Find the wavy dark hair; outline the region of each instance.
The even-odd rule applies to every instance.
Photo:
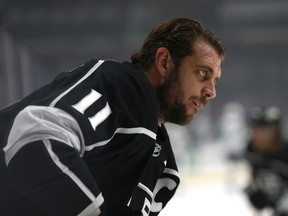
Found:
[[[154,63],[156,51],[161,47],[164,47],[168,49],[177,68],[179,66],[183,58],[189,55],[194,55],[193,43],[198,39],[202,39],[213,47],[221,58],[224,59],[225,53],[225,49],[218,37],[213,33],[204,27],[197,21],[185,18],[174,18],[167,21],[156,27],[149,33],[144,42],[139,52],[134,53],[131,57],[132,63],[138,65],[144,70],[148,70]]]

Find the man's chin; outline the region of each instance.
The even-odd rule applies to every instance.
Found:
[[[179,109],[175,109],[167,114],[170,114],[168,115],[164,115],[164,114],[161,116],[165,116],[165,121],[163,122],[168,122],[179,125],[183,126],[187,125],[191,123],[195,117],[197,113],[198,112],[192,112],[188,113],[187,110],[186,111],[182,105],[182,107],[178,106],[180,107]]]
[[[181,125],[185,126],[191,124],[193,122],[194,116],[189,117],[187,118],[186,122],[183,122],[185,123]]]
[[[183,120],[181,121],[176,122],[174,123],[182,126],[185,126],[191,124],[195,116],[196,115],[192,115],[190,116],[186,116],[186,118],[185,119],[181,119]]]

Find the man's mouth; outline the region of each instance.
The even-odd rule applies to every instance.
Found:
[[[201,108],[201,103],[195,100],[191,99],[191,103],[192,102],[198,110],[199,109]]]
[[[191,101],[194,105],[197,110],[202,109],[205,105],[207,102],[204,98],[202,99],[195,99],[192,98],[190,99]]]
[[[197,102],[193,100],[191,101],[198,107],[200,107],[200,104]]]

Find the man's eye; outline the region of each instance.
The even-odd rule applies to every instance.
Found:
[[[204,79],[207,75],[207,71],[205,70],[199,70],[199,73]]]

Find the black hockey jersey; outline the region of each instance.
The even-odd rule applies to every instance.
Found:
[[[77,178],[78,173],[70,170],[67,175],[75,181],[80,188],[79,193],[84,193],[90,198],[92,203],[94,199],[99,201],[102,196],[109,215],[113,215],[125,208],[140,212],[144,215],[157,215],[164,207],[174,194],[179,183],[179,177],[171,145],[164,125],[158,125],[158,106],[154,90],[144,73],[131,63],[120,63],[112,61],[92,60],[72,71],[59,74],[54,81],[41,88],[22,100],[0,111],[0,138],[1,150],[1,175],[5,176],[1,181],[1,191],[8,190],[6,170],[6,166],[10,166],[18,155],[23,154],[21,150],[40,140],[44,140],[46,146],[45,140],[51,140],[64,144],[75,152],[81,158],[92,177],[87,182],[93,181],[99,188],[100,192],[89,192],[89,188]],[[73,161],[73,157],[65,154],[62,161],[56,155],[51,159],[63,172]],[[0,195],[3,203],[8,202],[5,196]],[[31,161],[38,163],[37,159],[33,157]],[[50,150],[57,151],[53,144]],[[91,215],[83,212],[78,215]],[[62,208],[74,208],[71,205]],[[6,203],[6,207],[10,205]]]

